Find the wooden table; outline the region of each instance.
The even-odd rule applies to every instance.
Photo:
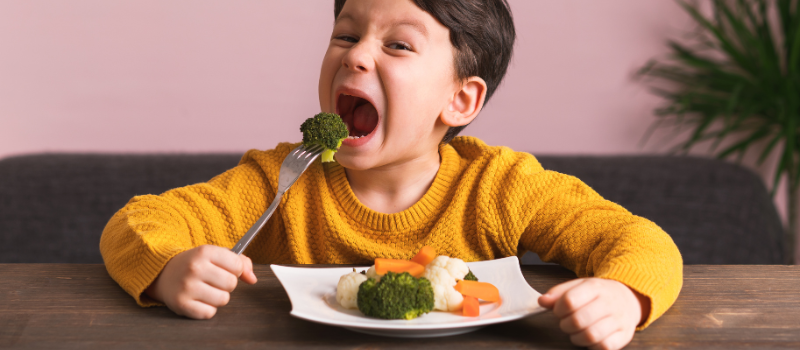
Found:
[[[178,349],[232,348],[245,349],[268,348],[439,348],[456,349],[479,348],[516,348],[555,349],[572,348],[567,336],[558,330],[556,319],[548,312],[512,322],[490,326],[466,335],[427,339],[400,339],[366,335],[339,328],[309,322],[289,316],[291,307],[288,297],[268,266],[255,266],[259,282],[253,286],[242,284],[234,293],[229,305],[221,309],[213,319],[204,321],[192,320],[177,316],[165,308],[140,308],[108,275],[103,265],[69,264],[0,264],[0,348],[29,349]],[[699,349],[800,349],[800,266],[686,266],[684,288],[676,304],[647,330],[637,333],[628,349],[694,348]],[[575,276],[559,266],[523,266],[524,276],[536,290],[545,291],[552,286]]]

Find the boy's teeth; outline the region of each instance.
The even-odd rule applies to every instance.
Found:
[[[348,136],[348,139],[358,139],[362,137],[363,136]]]

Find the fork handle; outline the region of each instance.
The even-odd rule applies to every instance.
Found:
[[[262,228],[275,211],[285,191],[277,193],[273,201],[268,208],[263,214],[251,227],[247,232],[237,243],[231,250],[239,256],[251,242],[256,235]]]

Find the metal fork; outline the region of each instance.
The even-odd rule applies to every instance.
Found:
[[[299,177],[308,167],[323,151],[325,147],[318,145],[313,145],[307,148],[301,144],[287,155],[282,164],[280,170],[277,191],[276,195],[273,201],[264,213],[251,227],[248,231],[237,243],[232,249],[235,254],[241,254],[263,227],[274,212],[278,205],[283,195],[296,181]]]

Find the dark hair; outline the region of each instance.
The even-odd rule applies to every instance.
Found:
[[[487,89],[485,101],[487,102],[496,90],[505,75],[512,54],[515,37],[515,32],[510,7],[506,0],[413,0],[418,7],[430,14],[450,30],[450,39],[457,52],[454,58],[454,62],[457,78],[463,80],[473,76],[478,76],[486,81]],[[450,141],[464,129],[466,126],[450,127],[441,142],[446,143]],[[334,14],[337,19],[347,0],[335,0],[334,7]]]

